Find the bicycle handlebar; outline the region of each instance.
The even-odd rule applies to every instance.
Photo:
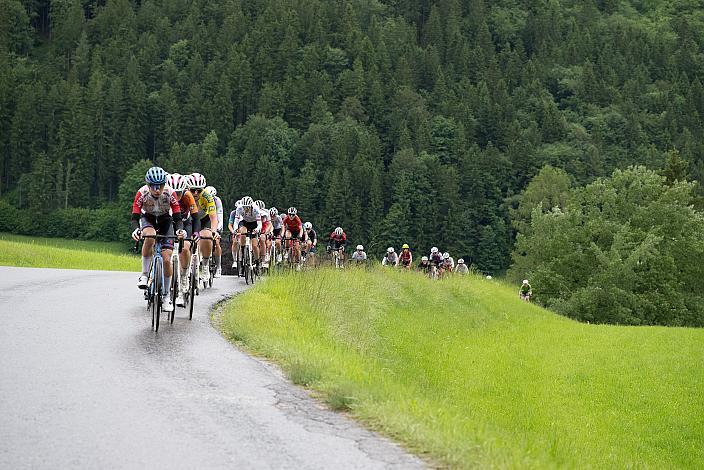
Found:
[[[139,249],[139,245],[142,240],[147,238],[158,239],[170,239],[179,240],[178,245],[179,245],[178,252],[181,253],[183,249],[183,243],[181,243],[185,240],[178,237],[179,236],[159,235],[142,235],[140,239],[135,244],[135,249],[134,247],[135,254]]]

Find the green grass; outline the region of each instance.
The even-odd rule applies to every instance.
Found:
[[[0,233],[0,265],[7,266],[60,268],[71,269],[111,270],[124,271],[137,271],[141,268],[139,258],[128,253],[126,246],[120,243],[113,243],[30,237]]]
[[[346,410],[366,424],[393,437],[439,464],[455,467],[544,468],[702,468],[704,458],[704,330],[656,327],[625,327],[581,324],[517,300],[516,288],[478,278],[456,278],[435,283],[410,273],[325,270],[269,279],[229,303],[221,326],[228,337],[281,364],[294,382],[312,387],[335,409]]]

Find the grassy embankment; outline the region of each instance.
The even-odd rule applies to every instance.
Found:
[[[427,453],[434,461],[455,467],[572,468],[702,468],[704,459],[704,330],[655,327],[627,327],[581,324],[517,300],[517,289],[475,277],[434,282],[404,272],[322,271],[268,279],[232,301],[223,316],[223,329],[229,338],[281,364],[294,382],[312,387],[335,409],[346,409],[366,424],[399,440],[418,453]]]
[[[0,266],[39,267],[74,269],[111,270],[120,271],[138,271],[140,267],[140,261],[136,256],[130,255],[124,244],[118,243],[96,242],[22,236],[0,233]]]

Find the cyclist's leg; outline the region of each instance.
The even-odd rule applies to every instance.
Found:
[[[172,268],[171,257],[173,253],[174,239],[161,239],[162,253],[162,257],[164,261],[164,287],[163,291],[167,299],[169,296],[171,284]],[[170,217],[168,220],[157,227],[157,234],[171,237],[174,236],[174,227]]]
[[[221,270],[222,252],[221,244],[220,243],[220,239],[218,239],[214,241],[215,243],[215,247],[214,252],[215,256],[216,270],[219,271]]]
[[[190,219],[184,222],[184,229],[186,233],[186,236],[183,242],[183,248],[180,254],[179,254],[181,271],[180,276],[182,289],[187,283],[186,276],[191,257],[191,244],[190,240],[192,236],[192,219],[188,218]]]
[[[211,230],[210,223],[210,218],[206,216],[205,218],[201,219],[201,228],[200,235],[202,239],[199,243],[199,247],[201,258],[201,266],[203,270],[207,268],[213,247],[213,239],[212,241],[213,234]]]

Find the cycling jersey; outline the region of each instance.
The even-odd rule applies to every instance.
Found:
[[[418,270],[423,271],[428,271],[430,268],[430,262],[425,262],[421,261],[418,266]]]
[[[467,274],[468,272],[468,267],[464,264],[458,264],[455,269],[454,271],[461,274]]]
[[[283,225],[282,217],[279,215],[274,216],[276,217],[270,217],[271,222],[274,229],[277,230],[281,229]]]
[[[177,231],[183,229],[182,215],[180,211],[180,205],[175,192],[172,188],[165,186],[158,197],[152,196],[148,185],[144,185],[137,192],[133,202],[131,224],[133,229],[143,228],[147,226],[157,226],[158,233],[162,234],[166,233],[166,226],[172,226],[172,220],[175,225]]]
[[[399,256],[399,259],[402,264],[406,265],[410,264],[412,257],[410,250],[402,250]]]
[[[367,259],[367,255],[364,251],[360,252],[358,251],[354,251],[351,256],[351,259],[355,261],[366,261]]]
[[[287,230],[294,232],[300,233],[302,230],[302,222],[300,218],[296,215],[292,217],[286,213],[282,219],[282,224],[285,228]]]
[[[313,243],[315,243],[317,239],[317,235],[314,229],[310,229],[312,230],[306,231],[307,238]]]
[[[229,216],[229,224],[235,226],[236,214],[237,211],[236,210],[232,210]]]
[[[183,192],[182,196],[179,201],[180,211],[182,214],[182,218],[185,220],[190,219],[191,215],[196,216],[198,213],[198,209],[194,198],[192,194],[189,190]]]
[[[526,285],[522,285],[520,291],[524,294],[528,294],[531,290],[531,286],[528,284]]]
[[[429,260],[431,264],[433,264],[437,265],[441,264],[443,260],[441,255],[438,253],[436,254],[432,254],[429,256]]]
[[[346,235],[344,231],[340,236],[336,235],[334,231],[330,234],[330,240],[342,244],[346,242]]]
[[[202,219],[212,214],[217,215],[217,210],[215,202],[215,198],[207,191],[203,190],[200,194],[197,201],[198,211],[198,215],[200,219]]]
[[[442,263],[442,267],[445,269],[450,269],[451,271],[454,267],[454,260],[451,258],[447,258],[449,259],[444,259]]]
[[[217,230],[218,232],[222,232],[223,228],[223,209],[222,202],[220,198],[216,196],[213,196],[214,202],[215,202],[216,212],[218,223]]]
[[[384,265],[388,265],[386,264],[392,265],[396,265],[398,262],[398,256],[394,251],[393,253],[389,253],[383,258],[382,263]]]
[[[237,209],[235,218],[237,227],[245,225],[250,232],[255,231],[260,232],[262,228],[262,220],[261,211],[257,207],[253,206],[246,208],[242,206]]]

